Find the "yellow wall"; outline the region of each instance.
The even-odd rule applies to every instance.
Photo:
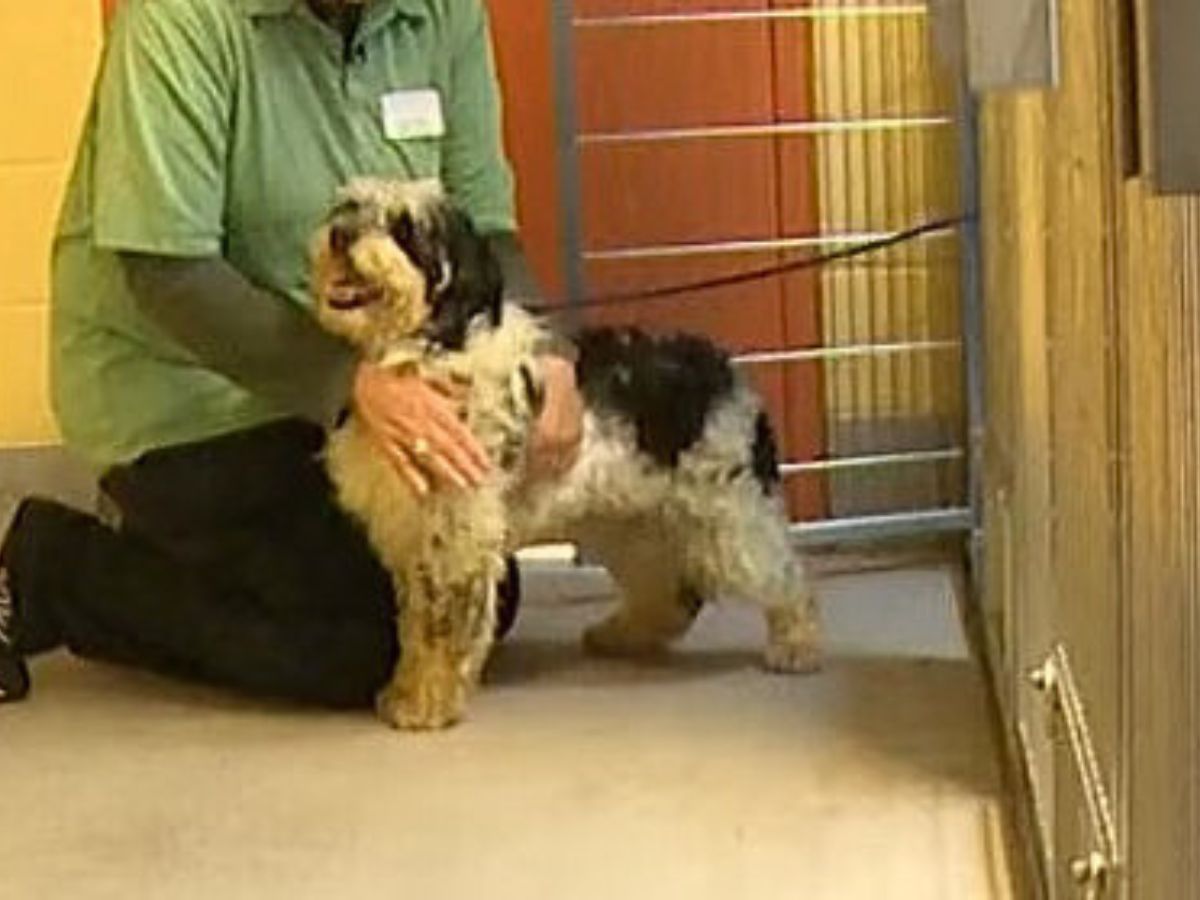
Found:
[[[35,3],[0,2],[0,137],[0,292],[0,447],[55,442],[56,434],[47,400],[46,356],[49,241],[85,107],[100,43],[101,27],[99,3],[76,0],[39,0]]]

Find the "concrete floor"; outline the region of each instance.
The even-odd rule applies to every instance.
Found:
[[[468,723],[444,735],[410,736],[393,733],[364,715],[314,713],[239,702],[222,695],[58,656],[39,662],[33,701],[0,711],[0,896],[3,900],[401,898],[751,900],[1005,900],[1010,897],[1000,815],[1001,779],[986,719],[982,679],[959,636],[948,575],[936,570],[836,577],[821,584],[832,658],[824,674],[795,678],[765,675],[755,667],[760,625],[750,610],[712,608],[674,656],[648,667],[587,659],[577,650],[577,632],[602,608],[603,580],[573,571],[533,572],[519,630],[500,651]]]

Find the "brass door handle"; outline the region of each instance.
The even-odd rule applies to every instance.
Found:
[[[1057,667],[1052,656],[1043,663],[1029,671],[1028,678],[1032,686],[1040,693],[1051,694],[1056,686],[1058,676]]]
[[[1077,857],[1071,860],[1069,864],[1070,875],[1075,884],[1081,887],[1090,889],[1088,896],[1093,898],[1098,896],[1098,891],[1102,891],[1107,883],[1111,867],[1109,861],[1105,855],[1096,851],[1092,851],[1085,856]]]

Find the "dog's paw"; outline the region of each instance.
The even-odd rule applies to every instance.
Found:
[[[772,672],[787,674],[804,674],[816,671],[822,667],[822,631],[819,610],[814,597],[808,595],[800,603],[767,609],[768,639],[763,661],[765,669]]]
[[[466,692],[460,684],[447,684],[439,680],[427,680],[414,684],[392,684],[379,693],[376,703],[377,715],[387,724],[399,730],[412,731],[428,731],[448,728],[461,720],[465,711]]]
[[[811,642],[791,643],[780,643],[769,644],[764,653],[763,660],[764,668],[771,672],[779,674],[806,674],[818,671],[823,665],[823,655],[819,645]]]

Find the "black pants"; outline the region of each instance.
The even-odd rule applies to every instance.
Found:
[[[366,705],[389,676],[397,655],[391,580],[371,554],[363,534],[333,503],[330,486],[317,456],[324,438],[320,429],[298,422],[283,422],[197,444],[157,451],[107,474],[100,484],[122,514],[119,532],[91,517],[55,504],[36,501],[21,518],[23,559],[17,561],[20,602],[54,620],[60,636],[76,654],[204,681],[250,693],[333,706]]]

